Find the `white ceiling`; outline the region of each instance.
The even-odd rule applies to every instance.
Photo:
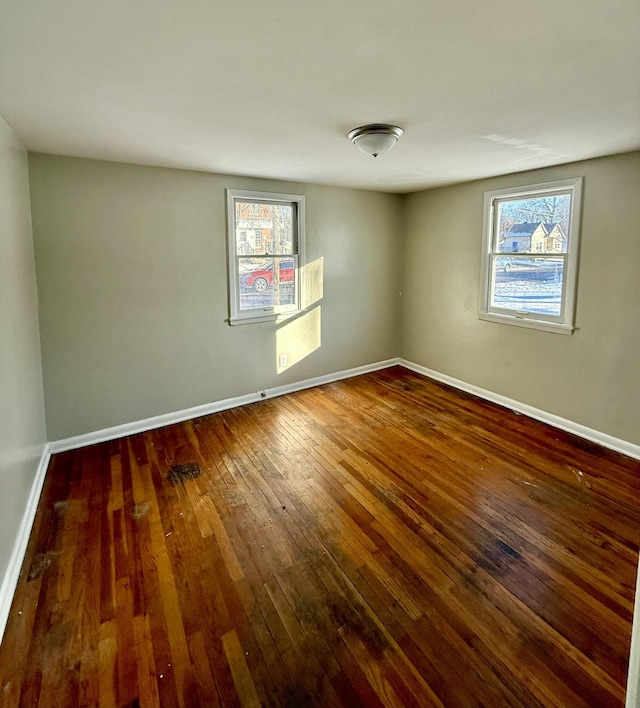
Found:
[[[118,161],[403,192],[640,148],[640,2],[636,0],[366,0],[234,0],[0,0],[0,113],[29,150]],[[374,159],[359,152],[345,137],[351,128],[370,122],[392,122],[406,130],[393,151]]]

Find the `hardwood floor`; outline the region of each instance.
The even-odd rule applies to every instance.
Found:
[[[0,654],[0,706],[176,706],[389,707],[623,706],[640,529],[640,463],[397,367],[53,457]]]

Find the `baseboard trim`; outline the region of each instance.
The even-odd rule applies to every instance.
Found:
[[[23,516],[15,540],[7,568],[0,587],[0,642],[2,641],[12,603],[26,552],[40,497],[44,483],[51,454],[50,446],[47,442],[43,449],[29,495]]]
[[[136,421],[60,440],[54,441],[49,444],[51,454],[62,452],[143,432],[195,418],[301,390],[322,385],[387,368],[398,364],[400,359],[394,358],[354,368],[316,377],[245,395],[226,399]]]
[[[461,380],[402,358],[394,358],[289,384],[241,396],[226,399],[104,429],[93,432],[51,442],[48,447],[50,454],[66,451],[139,433],[206,415],[309,388],[399,365],[415,372],[528,416],[636,459],[640,460],[640,446],[607,434]]]
[[[640,446],[547,412],[513,399],[501,395],[401,358],[397,361],[401,366],[428,377],[484,399],[523,414],[552,426],[599,444],[605,447],[633,458],[640,460]]]

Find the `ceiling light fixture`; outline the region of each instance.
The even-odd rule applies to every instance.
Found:
[[[403,134],[403,130],[396,126],[385,124],[371,124],[355,128],[349,132],[348,137],[356,146],[360,150],[364,153],[375,157],[386,152],[392,148]]]

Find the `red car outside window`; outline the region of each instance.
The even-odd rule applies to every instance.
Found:
[[[262,291],[273,285],[274,265],[272,263],[260,269],[249,272],[245,277],[245,283],[247,287],[250,287],[257,291]],[[294,278],[294,264],[293,260],[288,259],[280,261],[279,266],[280,277],[279,278],[280,283],[293,282]]]

